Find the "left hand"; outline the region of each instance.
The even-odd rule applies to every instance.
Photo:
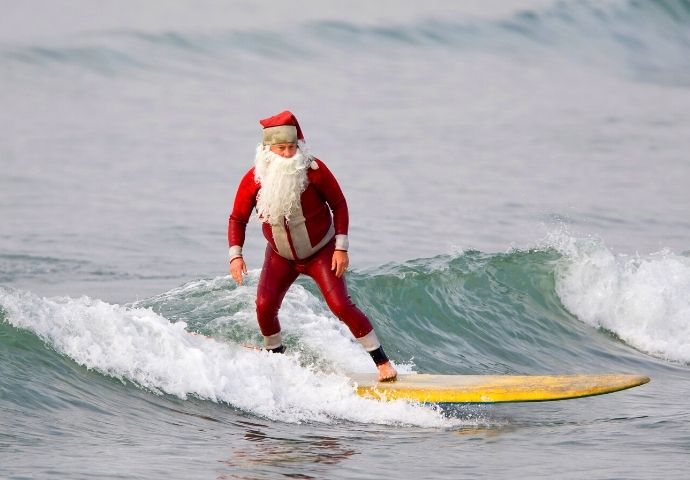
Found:
[[[335,271],[336,278],[339,278],[346,272],[349,265],[349,260],[348,251],[336,250],[333,254],[332,261],[332,265],[331,269]]]

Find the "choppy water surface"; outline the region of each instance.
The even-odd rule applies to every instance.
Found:
[[[690,222],[687,217],[690,138],[690,4],[670,1],[440,3],[428,6],[354,3],[347,8],[302,1],[288,8],[253,2],[150,2],[127,7],[111,2],[33,2],[9,6],[0,22],[0,475],[11,478],[368,478],[393,475],[426,478],[605,478],[682,478],[690,463],[690,420],[684,401],[690,392]],[[269,355],[240,347],[260,340],[252,308],[264,242],[255,223],[250,225],[245,256],[251,270],[246,286],[235,287],[226,273],[226,222],[238,179],[250,165],[259,135],[258,119],[288,107],[298,115],[312,152],[328,163],[346,191],[351,212],[351,294],[373,320],[387,350],[401,371],[459,374],[636,372],[652,376],[651,384],[621,393],[566,402],[486,406],[382,404],[355,396],[345,373],[373,371],[370,361],[331,314],[309,279],[300,279],[289,292],[281,314],[289,355]]]

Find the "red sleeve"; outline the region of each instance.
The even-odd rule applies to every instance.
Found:
[[[326,201],[333,214],[334,229],[336,235],[348,235],[349,217],[347,203],[344,195],[335,177],[332,173],[321,160],[315,159],[319,169],[312,171],[314,175],[314,185]]]
[[[228,242],[230,247],[237,246],[242,247],[245,239],[246,226],[253,210],[256,204],[256,198],[259,188],[259,184],[255,181],[254,174],[254,168],[251,168],[244,176],[240,182],[236,194],[232,211],[229,217],[228,226]]]

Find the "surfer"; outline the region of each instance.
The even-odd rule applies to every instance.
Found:
[[[371,356],[377,367],[380,382],[396,379],[397,373],[386,355],[368,318],[351,300],[348,294],[344,275],[349,265],[348,248],[348,211],[346,200],[336,179],[324,163],[306,152],[303,134],[296,118],[291,112],[285,111],[260,121],[263,131],[262,142],[257,146],[254,165],[243,177],[238,188],[228,226],[230,273],[238,285],[242,284],[247,267],[242,255],[246,229],[252,210],[256,209],[267,243],[264,261],[257,289],[256,309],[258,324],[263,335],[265,349],[282,354],[285,349],[282,340],[278,312],[287,290],[300,274],[305,274],[314,279],[334,315],[344,322],[359,343]]]

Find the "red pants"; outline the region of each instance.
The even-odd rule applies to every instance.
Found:
[[[331,242],[314,255],[304,260],[293,261],[285,259],[273,251],[271,247],[267,245],[263,267],[258,285],[256,305],[258,322],[262,334],[267,337],[280,332],[280,326],[278,318],[278,311],[286,293],[290,286],[301,273],[305,274],[313,278],[334,315],[347,325],[355,338],[363,337],[373,330],[371,323],[364,313],[356,307],[349,297],[344,276],[337,278],[331,268],[335,242]]]

